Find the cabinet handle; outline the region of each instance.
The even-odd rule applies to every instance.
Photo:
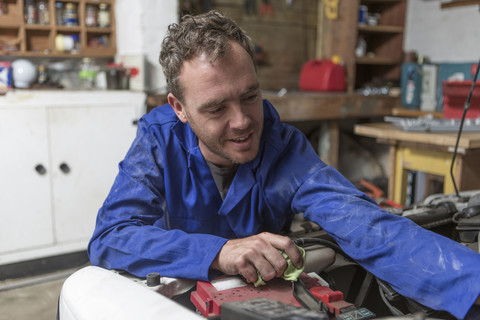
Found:
[[[70,166],[69,168],[68,164],[64,163],[61,163],[59,167],[60,169],[63,173],[68,174],[70,171]]]
[[[45,175],[47,172],[46,168],[41,164],[37,164],[35,167],[35,171],[40,175]]]

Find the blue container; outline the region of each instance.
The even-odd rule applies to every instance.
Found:
[[[417,63],[402,63],[401,82],[401,96],[402,104],[409,109],[419,109],[421,103],[422,81],[421,70],[421,66]]]
[[[359,8],[358,23],[361,24],[366,24],[367,20],[368,11],[368,7],[365,5],[360,5]]]
[[[4,91],[12,88],[12,70],[11,63],[9,62],[0,61],[0,91]]]

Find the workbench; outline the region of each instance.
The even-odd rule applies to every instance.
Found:
[[[327,163],[338,168],[339,150],[339,121],[347,119],[368,119],[392,115],[392,110],[396,108],[401,108],[401,103],[400,98],[388,96],[365,96],[354,93],[336,92],[338,93],[314,92],[290,91],[280,97],[277,93],[268,91],[262,93],[264,98],[271,102],[279,114],[281,121],[289,123],[300,128],[309,123],[313,126],[318,128],[323,125],[328,137],[328,149],[323,153],[318,149],[320,157]]]
[[[447,194],[456,192],[450,174],[450,169],[457,136],[456,132],[441,133],[419,132],[408,132],[396,127],[390,123],[371,123],[367,124],[358,124],[354,126],[354,133],[358,135],[375,138],[380,143],[390,144],[390,164],[389,187],[388,197],[401,204],[405,204],[406,196],[408,170],[419,171],[443,177],[443,192]],[[480,132],[463,132],[460,140],[453,171],[457,187],[460,191],[476,189],[480,188],[480,169],[478,165],[480,161]]]

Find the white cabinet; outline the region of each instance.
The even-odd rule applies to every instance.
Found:
[[[0,99],[0,265],[77,251],[84,250],[94,228],[96,215],[109,190],[118,171],[118,162],[122,160],[136,133],[136,121],[144,111],[145,94],[141,93],[114,91],[101,92],[23,93]]]
[[[47,169],[49,163],[47,129],[47,118],[44,110],[40,109],[27,110],[26,108],[0,110],[0,254],[30,247],[43,246],[53,243],[52,222],[50,194],[50,180],[48,174],[43,172]]]

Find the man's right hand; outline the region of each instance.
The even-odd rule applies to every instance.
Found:
[[[280,236],[275,234],[264,232],[264,233],[241,239],[230,240],[226,242],[212,263],[211,268],[218,270],[228,275],[240,274],[248,281],[253,283],[258,279],[257,271],[261,274],[262,278],[266,281],[282,276],[287,265],[286,260],[278,250],[284,251],[290,258],[294,266],[298,268],[302,267],[303,261],[302,256],[294,243],[288,237]]]

